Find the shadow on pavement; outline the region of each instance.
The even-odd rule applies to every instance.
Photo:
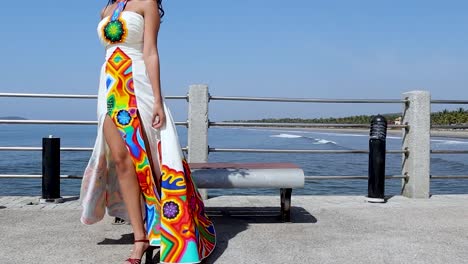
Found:
[[[79,196],[72,196],[74,197],[69,197],[63,198],[64,203],[65,202],[69,202],[72,201],[79,200]]]
[[[120,239],[110,239],[106,238],[101,242],[98,243],[98,245],[130,245],[134,243],[134,237],[133,233],[129,233],[131,234],[123,234]],[[160,257],[159,247],[156,247],[153,252],[153,257],[151,262],[146,259],[146,255],[142,258],[145,264],[154,264],[159,263]]]
[[[206,211],[210,219],[214,222],[217,242],[214,252],[206,259],[201,263],[206,264],[216,263],[217,259],[222,255],[227,248],[230,240],[240,233],[246,230],[250,224],[312,224],[317,223],[317,219],[302,207],[291,207],[291,223],[282,223],[279,211],[279,207],[208,207]],[[129,234],[124,234],[118,239],[112,239],[106,238],[97,245],[114,245],[133,244],[133,233]],[[153,263],[159,263],[160,256],[159,249],[156,249],[153,258]]]
[[[106,238],[102,241],[97,244],[100,245],[122,245],[133,244],[134,238],[133,233],[129,233],[131,234],[123,234],[120,239],[112,239]]]
[[[395,195],[387,195],[384,197],[384,201],[387,202],[392,199]]]
[[[227,248],[230,240],[240,233],[246,230],[250,224],[286,224],[305,223],[314,224],[318,220],[302,207],[291,207],[291,223],[282,223],[278,207],[210,207],[206,209],[208,215],[213,221],[216,229],[217,243],[214,252],[206,259],[201,263],[206,264],[216,263],[217,259],[222,255]]]

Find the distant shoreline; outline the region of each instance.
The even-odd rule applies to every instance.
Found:
[[[0,118],[0,119],[5,120],[27,120],[27,118],[16,116],[3,116],[1,117]]]
[[[349,133],[368,134],[370,129],[360,128],[319,128],[313,127],[315,128],[305,127],[283,127],[261,126],[256,126],[252,127],[243,127],[246,128],[262,129],[283,130],[292,130],[315,131],[325,132],[344,133]],[[468,130],[457,130],[431,129],[431,136],[433,137],[456,138],[468,139]],[[388,129],[386,134],[397,135],[402,135],[401,129]],[[240,128],[238,127],[232,126],[231,128]]]

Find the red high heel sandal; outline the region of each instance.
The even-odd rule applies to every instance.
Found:
[[[146,263],[152,263],[153,255],[153,253],[154,247],[150,245],[145,249],[143,253],[143,255],[146,255]],[[141,258],[139,259],[134,259],[130,258],[125,261],[129,262],[131,264],[141,264]],[[134,243],[141,242],[149,243],[149,240],[145,239],[141,240],[134,240]]]

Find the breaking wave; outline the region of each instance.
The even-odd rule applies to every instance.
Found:
[[[294,139],[297,138],[302,138],[310,140],[314,141],[313,142],[313,144],[330,144],[337,145],[337,143],[333,141],[329,140],[311,137],[299,135],[290,134],[280,133],[282,134],[272,135],[269,137],[284,138]]]

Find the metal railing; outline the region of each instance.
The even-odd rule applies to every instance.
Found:
[[[210,96],[208,93],[208,101],[248,101],[261,102],[316,103],[342,103],[346,104],[350,103],[355,104],[406,104],[410,101],[406,99],[330,99],[308,98],[295,98],[273,97],[250,97],[228,96]],[[295,127],[316,128],[369,128],[370,124],[338,124],[316,123],[274,123],[252,122],[211,122],[207,119],[208,127],[266,127],[291,128]],[[238,152],[261,153],[286,153],[333,154],[368,154],[369,150],[327,150],[305,149],[286,150],[282,149],[255,149],[217,148],[213,148],[209,147],[209,152]],[[386,153],[394,154],[409,153],[407,149],[402,150],[390,150]],[[388,128],[407,128],[410,126],[406,125],[389,125]]]
[[[374,104],[397,104],[406,103],[409,101],[405,99],[399,100],[401,99],[329,99],[307,98],[295,98],[273,97],[250,97],[228,96],[209,96],[209,100],[240,101],[246,101],[269,102],[289,102],[312,103],[350,103],[357,104],[355,103]]]
[[[304,149],[253,149],[245,148],[241,149],[233,148],[209,148],[209,152],[233,152],[256,153],[294,153],[325,154],[368,154],[370,150],[326,150]],[[387,150],[386,153],[391,154],[396,154],[409,153],[409,150]]]
[[[337,176],[328,175],[326,176],[305,176],[305,181],[329,180],[339,180],[337,179],[344,180],[367,180],[369,176],[360,176],[356,175],[350,176],[335,175]],[[34,179],[38,179],[42,178],[42,175],[36,174],[23,174],[25,175],[17,174],[1,174],[0,178],[15,178]],[[431,175],[430,177],[434,179],[466,179],[468,176],[459,175],[439,176],[435,176]],[[77,175],[60,175],[60,179],[81,179],[84,177]],[[384,177],[387,179],[407,179],[409,176],[399,175],[388,175]]]
[[[63,120],[4,120],[0,119],[0,124],[48,124],[53,125],[51,124],[58,125],[96,125],[99,123],[96,121],[83,121]],[[188,122],[175,122],[176,125],[181,126],[188,126]]]
[[[209,122],[209,127],[281,127],[281,128],[285,127],[292,128],[296,127],[311,128],[370,128],[370,124],[340,124],[318,123],[274,123],[252,122]],[[408,128],[408,125],[389,125],[388,128]]]
[[[430,104],[468,104],[466,100],[431,100],[428,92],[421,91],[411,92],[403,94],[403,99],[328,99],[306,98],[260,97],[214,96],[209,95],[208,87],[204,85],[192,85],[187,96],[165,96],[165,99],[186,100],[189,104],[189,114],[188,121],[175,123],[179,126],[184,126],[188,128],[189,145],[181,149],[188,152],[188,158],[190,162],[208,162],[208,153],[215,152],[275,153],[339,154],[368,154],[370,150],[328,150],[306,149],[273,149],[227,148],[210,147],[208,143],[207,132],[210,127],[265,127],[292,128],[296,127],[313,128],[369,128],[369,124],[330,124],[308,123],[273,123],[251,122],[213,122],[208,120],[208,105],[210,101],[231,101],[309,103],[368,104],[402,104],[404,109],[402,124],[387,126],[393,129],[402,129],[403,137],[403,145],[401,150],[386,150],[387,154],[403,154],[402,168],[402,175],[387,175],[386,179],[403,179],[403,194],[410,197],[429,197],[428,183],[429,179],[468,179],[468,176],[460,175],[430,175],[429,170],[415,167],[421,160],[425,162],[426,154],[468,154],[468,150],[430,150],[429,143],[426,139],[429,135],[430,129],[430,112],[420,109],[429,109]],[[67,99],[96,99],[97,95],[49,94],[7,93],[0,93],[0,97]],[[98,121],[60,120],[0,120],[0,124],[17,124],[80,125],[96,125]],[[335,176],[330,175],[326,176],[306,176],[306,181],[327,180],[357,180],[367,179],[369,176]],[[41,151],[42,147],[12,147],[0,146],[0,151]],[[42,175],[20,175],[2,174],[0,178],[40,178]],[[60,151],[92,151],[92,147],[61,147]],[[463,129],[468,127],[464,125],[451,126],[441,125],[433,125],[432,128]],[[80,176],[66,175],[61,175],[61,179],[80,179]],[[420,144],[420,138],[425,138],[426,144]]]
[[[97,95],[87,95],[65,94],[44,94],[22,93],[0,93],[0,98],[5,97],[27,98],[40,98],[61,99],[97,99]],[[181,99],[188,100],[188,96],[187,95],[185,96],[166,96],[163,98],[168,99]]]
[[[447,104],[466,105],[468,104],[468,100],[431,100],[430,103],[433,104]],[[468,154],[468,150],[430,150],[431,155],[432,154]],[[432,179],[468,179],[468,175],[430,175],[431,180]],[[446,129],[467,129],[468,127],[467,125],[460,125],[456,124],[458,125],[431,125],[431,128]]]
[[[455,104],[459,105],[462,104],[460,105],[468,104],[468,100],[430,100],[431,104]]]

